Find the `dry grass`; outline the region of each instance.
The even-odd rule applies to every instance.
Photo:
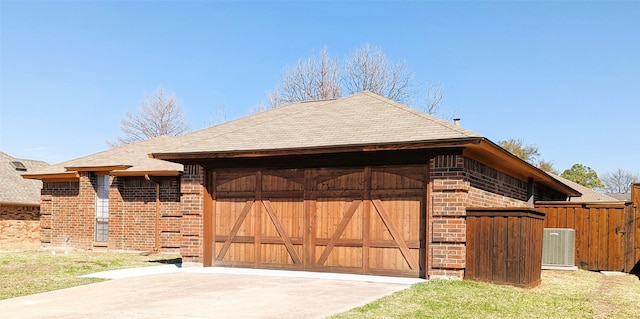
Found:
[[[331,318],[613,318],[640,318],[640,281],[634,275],[608,276],[597,273],[579,270],[574,272],[554,271],[543,271],[542,284],[534,289],[525,289],[467,281],[450,281],[436,280],[415,285],[408,289],[380,299],[362,307],[337,315]]]
[[[174,263],[179,262],[179,256],[159,254],[146,256],[130,253],[100,252],[72,252],[68,254],[60,253],[53,255],[48,251],[25,251],[21,252],[0,252],[0,300],[37,293],[103,281],[101,279],[91,278],[76,278],[78,276],[94,272],[117,269],[158,265],[165,263]]]

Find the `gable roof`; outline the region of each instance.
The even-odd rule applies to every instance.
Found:
[[[551,176],[574,189],[578,190],[582,195],[580,196],[573,196],[569,197],[568,201],[573,202],[585,203],[600,202],[615,202],[620,200],[612,197],[605,194],[600,193],[592,189],[579,184],[555,174],[549,173]]]
[[[420,112],[371,92],[366,91],[348,97],[332,100],[294,103],[225,123],[179,137],[183,140],[179,147],[167,148],[161,152],[154,153],[154,158],[172,158],[171,154],[198,154],[231,153],[259,151],[319,149],[328,148],[409,143],[481,138],[478,134],[429,115]]]
[[[172,145],[178,141],[176,137],[170,136],[161,136],[148,140],[130,144],[49,166],[39,170],[23,174],[23,178],[38,179],[71,179],[78,178],[77,172],[84,171],[109,171],[111,175],[120,176],[144,176],[145,174],[156,176],[174,176],[179,174],[183,169],[183,165],[165,161],[150,158],[148,154],[156,150]]]
[[[465,155],[491,165],[525,181],[529,179],[573,196],[581,195],[578,191],[560,182],[532,165],[521,160],[491,141],[469,130],[400,104],[371,92],[366,91],[343,98],[332,100],[295,103],[252,115],[178,137],[181,142],[151,154],[155,158],[185,163],[194,163],[212,158],[273,156],[282,155],[317,154],[347,151],[368,151],[456,147],[464,149]]]
[[[49,164],[42,161],[15,158],[5,153],[0,152],[0,203],[7,204],[40,205],[40,196],[42,185],[42,181],[26,180],[20,176],[26,171],[17,169],[11,162],[19,162],[23,164],[27,172],[45,167]]]

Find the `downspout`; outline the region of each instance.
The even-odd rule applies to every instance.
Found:
[[[155,242],[153,250],[155,252],[159,252],[160,240],[160,184],[158,181],[152,180],[148,174],[145,174],[145,179],[154,183],[156,187],[155,206],[155,227],[154,232],[155,238]]]

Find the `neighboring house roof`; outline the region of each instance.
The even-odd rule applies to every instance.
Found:
[[[48,166],[46,162],[35,160],[31,160],[15,158],[5,153],[0,152],[0,203],[7,204],[39,205],[42,185],[42,181],[30,180],[26,180],[21,177],[21,174],[42,168]],[[18,164],[16,163],[21,163],[23,167]]]
[[[148,154],[156,150],[173,145],[178,141],[174,136],[161,136],[152,139],[123,146],[64,162],[52,165],[48,167],[23,174],[23,178],[40,179],[62,179],[77,178],[80,171],[109,171],[111,175],[122,176],[142,176],[146,175],[159,176],[169,176],[178,175],[183,169],[183,165],[165,161],[150,158]]]
[[[631,201],[631,193],[607,193],[608,196],[616,199],[622,201]]]
[[[578,197],[569,197],[568,201],[573,202],[587,203],[594,202],[612,202],[619,201],[619,199],[600,193],[590,188],[584,186],[562,177],[551,173],[548,175],[550,175],[558,180],[563,183],[579,191],[583,195]]]
[[[499,146],[474,132],[403,105],[374,93],[366,91],[343,98],[331,100],[295,103],[252,115],[178,137],[180,141],[176,146],[168,146],[151,154],[156,158],[188,164],[214,158],[274,156],[278,155],[317,154],[347,151],[367,151],[455,147],[464,148],[465,155],[482,161],[524,180],[532,179],[564,193],[576,196],[581,195],[578,191],[558,181],[539,169],[519,159]]]

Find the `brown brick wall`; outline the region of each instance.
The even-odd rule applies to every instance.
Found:
[[[430,163],[431,198],[430,225],[428,236],[430,240],[430,248],[429,254],[430,265],[428,272],[430,276],[453,276],[460,277],[464,275],[465,262],[466,228],[466,207],[526,207],[527,183],[507,175],[487,166],[459,154],[457,155],[439,155],[432,159]]]
[[[0,204],[0,251],[13,250],[28,250],[40,248],[40,206],[24,205]]]
[[[427,216],[431,222],[429,227],[430,249],[428,256],[429,265],[428,276],[451,276],[462,277],[465,264],[465,248],[466,236],[464,215],[470,189],[469,183],[464,180],[464,157],[460,155],[440,155],[430,160],[430,172],[431,216]]]
[[[185,263],[203,263],[203,216],[204,174],[205,170],[201,166],[195,165],[185,165],[185,169],[182,176],[181,183],[181,202],[182,208],[181,239],[180,253]]]
[[[112,180],[110,191],[109,246],[119,249],[151,251],[156,249],[156,183],[140,177],[118,177]],[[157,180],[160,184],[159,209],[159,244],[157,248],[161,251],[177,252],[180,245],[179,236],[181,211],[178,178],[164,178]]]
[[[41,241],[45,246],[62,247],[70,247],[78,249],[92,249],[98,247],[113,249],[150,251],[155,248],[156,192],[155,183],[140,177],[110,177],[108,241],[104,243],[95,242],[95,175],[82,171],[79,182],[44,182],[42,193]],[[160,197],[160,251],[178,252],[180,245],[180,224],[181,210],[179,198],[179,178],[161,178]]]

